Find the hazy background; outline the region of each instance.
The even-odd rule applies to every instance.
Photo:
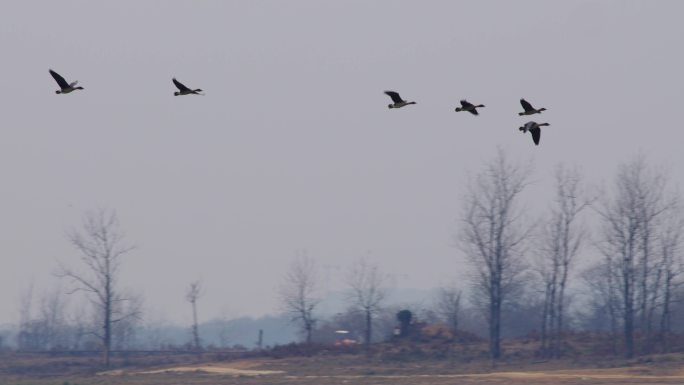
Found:
[[[674,184],[681,184],[684,156],[680,123],[684,91],[682,42],[684,3],[672,1],[274,1],[163,1],[0,1],[0,46],[2,50],[0,89],[0,323],[16,322],[19,295],[33,281],[37,291],[56,288],[59,283],[53,276],[58,260],[75,265],[77,255],[64,235],[79,224],[84,211],[98,206],[116,209],[129,241],[139,248],[124,260],[123,285],[144,294],[146,317],[187,324],[191,316],[183,295],[189,281],[202,278],[206,292],[200,303],[200,317],[259,315],[278,311],[275,288],[297,250],[305,249],[322,267],[327,291],[343,288],[342,275],[351,262],[363,256],[378,262],[397,287],[430,289],[466,272],[460,250],[454,246],[461,192],[469,176],[501,146],[513,158],[534,163],[536,184],[525,195],[531,210],[550,199],[551,170],[558,161],[581,166],[592,184],[611,178],[617,164],[640,152],[671,170]],[[553,124],[544,130],[539,148],[517,128],[530,119],[517,116],[520,96],[549,110],[533,119]],[[48,67],[85,87],[85,91],[57,96]],[[206,96],[174,97],[173,75],[192,88],[204,88]],[[452,111],[461,98],[486,105],[479,117]],[[387,88],[419,104],[398,110],[388,110]],[[592,258],[590,249],[580,257]]]

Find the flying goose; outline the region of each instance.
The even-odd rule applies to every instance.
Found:
[[[408,102],[402,99],[398,93],[393,91],[385,91],[384,93],[389,96],[392,99],[393,103],[388,105],[388,108],[400,108],[410,104],[416,104],[416,102]]]
[[[60,75],[51,69],[49,69],[49,72],[54,79],[57,83],[61,90],[55,90],[56,94],[66,94],[71,92],[75,90],[83,90],[83,87],[76,87],[78,80],[71,83],[67,83],[67,81]]]
[[[459,112],[462,111],[467,111],[475,115],[478,115],[478,110],[477,112],[476,108],[485,107],[483,104],[475,105],[472,104],[465,100],[460,100],[461,107],[456,107],[455,111]]]
[[[173,77],[173,82],[175,86],[180,90],[176,92],[174,92],[174,96],[193,94],[201,95],[202,89],[198,89],[192,90],[187,87],[178,81],[174,78]]]
[[[539,113],[546,110],[546,108],[535,109],[532,105],[523,98],[520,99],[520,104],[521,104],[524,110],[524,111],[519,113],[520,116],[526,115],[530,115],[534,114]]]
[[[549,126],[549,123],[537,123],[533,121],[529,121],[523,126],[518,129],[524,133],[528,131],[531,133],[533,141],[535,145],[539,145],[541,131],[540,128],[542,126]]]

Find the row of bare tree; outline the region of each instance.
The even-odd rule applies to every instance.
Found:
[[[621,329],[625,356],[632,357],[635,353],[635,333],[640,331],[642,352],[649,352],[656,341],[662,341],[665,350],[672,323],[672,306],[675,290],[681,282],[683,218],[680,195],[669,187],[666,172],[648,165],[642,156],[619,166],[613,185],[601,193],[588,194],[581,175],[577,170],[558,166],[555,175],[555,196],[549,207],[549,213],[532,223],[521,207],[521,195],[530,182],[530,167],[511,162],[502,151],[471,181],[464,203],[460,244],[475,269],[474,291],[476,302],[484,308],[489,326],[490,352],[493,361],[500,357],[502,306],[520,294],[531,270],[537,274],[543,295],[543,305],[541,319],[541,347],[544,354],[557,357],[561,354],[569,279],[575,276],[576,259],[583,243],[592,242],[593,248],[583,248],[589,254],[598,251],[601,259],[584,272],[584,279],[593,299],[610,314],[611,331],[616,338]],[[580,217],[592,215],[595,225],[589,227]]]
[[[292,320],[300,324],[307,343],[311,343],[313,330],[318,319],[314,312],[321,300],[318,284],[318,278],[315,261],[305,253],[301,252],[292,262],[279,289],[279,294],[284,310],[292,315]],[[373,340],[373,322],[379,311],[387,293],[386,278],[380,271],[377,265],[372,263],[365,259],[360,259],[349,270],[346,279],[349,289],[347,299],[352,307],[364,315],[364,342],[369,342]],[[370,343],[364,345],[369,348]]]
[[[21,296],[19,306],[19,322],[17,326],[15,345],[19,350],[30,351],[101,350],[102,341],[94,331],[101,330],[102,324],[101,320],[102,316],[99,312],[95,314],[83,306],[78,306],[59,288],[36,294],[31,284]],[[130,348],[134,341],[136,330],[139,326],[139,319],[131,317],[115,323],[111,327],[112,348],[120,350]],[[125,312],[133,311],[134,307],[139,309],[142,304],[137,296],[128,305],[130,309],[121,309]]]
[[[590,299],[583,303],[610,316],[610,331],[617,337],[621,329],[625,356],[632,357],[635,353],[635,333],[640,334],[642,352],[650,352],[655,342],[660,341],[665,351],[673,320],[672,306],[677,288],[682,284],[682,238],[684,219],[679,195],[669,187],[667,173],[648,165],[642,156],[620,166],[612,186],[588,189],[579,170],[558,165],[555,172],[553,200],[545,201],[533,200],[536,206],[547,206],[546,213],[530,214],[523,206],[523,194],[531,183],[532,167],[509,160],[502,150],[470,182],[462,200],[461,227],[457,237],[458,243],[471,265],[471,307],[479,310],[487,321],[491,360],[500,359],[503,315],[507,305],[520,302],[524,295],[539,303],[540,352],[547,357],[561,357],[563,350],[563,336],[566,330],[568,291],[572,279],[582,276],[582,281]],[[320,300],[315,290],[317,280],[313,260],[304,254],[294,260],[281,286],[280,295],[284,307],[300,325],[309,343],[317,318],[313,313]],[[381,308],[386,292],[377,266],[361,260],[350,269],[346,278],[349,305],[365,316],[364,341],[372,341],[373,318]],[[460,287],[442,289],[438,309],[454,329],[458,328],[461,294]],[[595,262],[580,275],[576,270],[581,250]],[[616,354],[619,339],[614,337]]]
[[[508,160],[503,152],[499,152],[496,158],[486,165],[483,171],[471,180],[464,202],[462,218],[462,228],[459,239],[462,248],[474,268],[474,299],[483,309],[489,324],[490,352],[493,361],[501,357],[501,325],[503,305],[514,297],[520,296],[530,272],[535,274],[543,297],[540,329],[542,354],[550,356],[560,356],[568,280],[586,231],[578,222],[580,214],[594,201],[583,189],[581,175],[577,169],[568,169],[561,165],[556,168],[554,197],[549,206],[549,213],[534,222],[524,212],[519,201],[530,180],[531,168]]]
[[[668,350],[668,336],[671,331],[673,294],[681,283],[682,265],[682,237],[684,222],[680,195],[668,185],[668,175],[663,171],[649,166],[641,156],[619,167],[612,191],[601,198],[596,209],[601,222],[597,232],[596,246],[604,258],[593,267],[598,277],[588,279],[611,319],[611,331],[617,338],[618,330],[622,330],[626,356],[631,357],[636,353],[637,346],[634,335],[638,332],[641,337],[641,353],[649,353],[657,342],[661,342],[664,349]]]

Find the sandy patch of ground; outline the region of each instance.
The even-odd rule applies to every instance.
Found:
[[[115,369],[117,370],[112,370],[101,372],[96,373],[96,375],[101,376],[119,376],[124,374],[124,370],[120,369]]]
[[[97,375],[109,375],[113,376],[130,375],[157,374],[170,373],[199,373],[223,375],[236,376],[257,376],[279,374],[285,373],[284,371],[276,370],[254,370],[250,368],[260,365],[262,362],[245,360],[243,361],[238,361],[223,365],[221,364],[210,364],[191,366],[180,366],[141,371],[126,371],[119,369],[97,373]]]
[[[417,378],[451,378],[474,379],[482,378],[501,379],[506,379],[522,381],[527,380],[559,380],[566,379],[589,380],[619,380],[623,379],[640,380],[680,380],[684,385],[684,370],[678,372],[673,374],[664,375],[649,374],[650,369],[645,367],[631,367],[631,368],[572,370],[565,370],[541,372],[532,371],[510,372],[479,373],[471,374],[436,374],[374,375],[370,376],[364,375],[303,375],[299,376],[295,375],[285,376],[288,378],[338,378],[355,379],[371,377],[375,378],[392,379]]]
[[[296,362],[294,367],[283,366],[281,362],[273,362],[269,360],[257,359],[218,363],[189,365],[133,371],[115,370],[99,374],[140,376],[145,375],[181,374],[213,375],[231,377],[264,377],[264,383],[271,383],[275,380],[284,384],[296,383],[307,384],[344,384],[353,383],[364,384],[370,381],[376,384],[388,384],[399,385],[409,383],[430,383],[434,385],[459,383],[464,384],[523,384],[527,385],[542,384],[572,384],[603,385],[626,384],[684,384],[684,370],[680,365],[663,368],[647,366],[637,366],[614,368],[571,369],[527,371],[523,370],[487,373],[457,374],[431,374],[429,369],[422,373],[404,373],[368,374],[339,372],[326,374],[324,369],[318,373],[298,373]],[[275,363],[279,365],[272,368],[268,365]]]
[[[492,377],[526,379],[526,378],[533,379],[657,379],[670,380],[680,379],[684,380],[684,376],[680,375],[658,375],[631,373],[602,373],[595,371],[585,371],[580,370],[576,371],[550,372],[505,372],[481,374],[471,374],[457,375],[461,377]]]
[[[137,372],[133,374],[151,374],[170,373],[177,372],[175,373],[192,372],[201,372],[211,374],[215,374],[239,376],[256,376],[278,374],[285,373],[282,371],[262,370],[239,369],[234,367],[216,366],[183,366],[179,367],[174,367],[148,371]]]

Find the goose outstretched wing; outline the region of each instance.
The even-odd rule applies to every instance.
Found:
[[[473,104],[465,100],[461,100],[460,103],[462,105],[463,109],[471,113],[472,114],[477,115],[479,114]]]
[[[384,93],[390,97],[394,103],[399,103],[403,102],[403,101],[398,93],[394,91],[385,91]]]
[[[173,78],[172,80],[174,84],[181,92],[185,91],[190,92],[191,90],[187,87],[178,81],[177,82],[176,78]]]
[[[528,112],[530,111],[534,111],[534,109],[530,103],[525,100],[526,99],[521,98],[520,100],[520,104],[521,104],[524,110],[524,111]]]
[[[60,88],[64,89],[69,87],[70,86],[63,77],[51,69],[49,69],[49,72],[54,79],[56,81]]]
[[[536,146],[537,144],[538,146],[540,139],[541,130],[539,126],[535,125],[535,126],[529,129],[530,133],[532,134],[532,138]]]

